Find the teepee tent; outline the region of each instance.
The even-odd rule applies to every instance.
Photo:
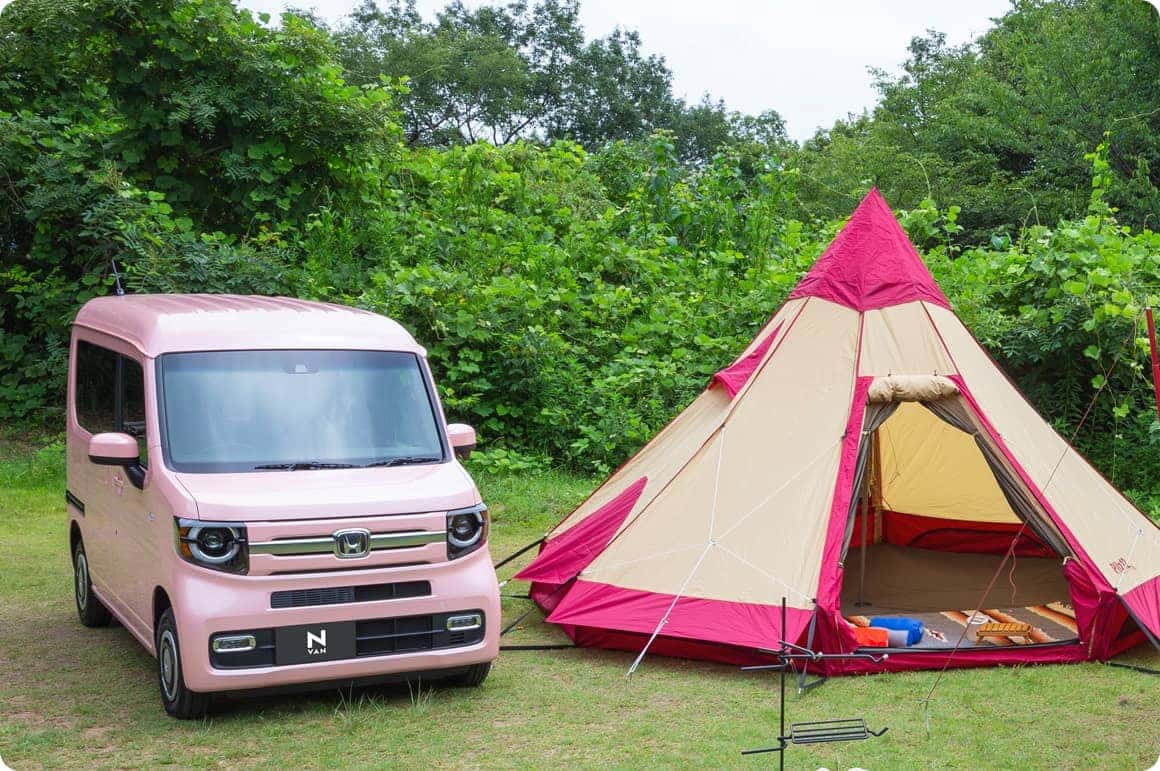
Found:
[[[745,663],[784,639],[832,653],[851,653],[867,641],[858,631],[875,617],[923,619],[925,636],[911,647],[892,649],[886,669],[1103,659],[1160,632],[1160,529],[1126,500],[1036,413],[962,324],[877,190],[872,190],[792,295],[733,364],[717,374],[703,393],[548,535],[537,558],[516,577],[532,582],[532,596],[577,644]],[[978,622],[1015,624],[1023,635],[976,635]],[[859,660],[826,662],[829,674],[882,669]],[[780,628],[781,599],[788,604],[786,628]]]

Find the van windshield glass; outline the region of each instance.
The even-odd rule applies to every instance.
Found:
[[[234,472],[261,469],[290,471],[374,465],[384,466],[439,462],[446,459],[431,394],[418,357],[411,353],[335,350],[256,351],[248,350],[165,354],[159,358],[166,460],[174,470],[188,472]]]

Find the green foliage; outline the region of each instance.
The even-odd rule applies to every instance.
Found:
[[[1107,143],[1087,155],[1093,177],[1087,217],[1062,221],[1052,228],[1034,226],[1016,242],[996,237],[988,247],[967,249],[955,260],[941,259],[942,246],[931,249],[932,267],[966,323],[1020,385],[1041,412],[1052,418],[1063,437],[1070,438],[1084,420],[1074,443],[1116,483],[1139,492],[1138,501],[1160,496],[1160,460],[1156,454],[1155,413],[1147,344],[1142,308],[1160,302],[1160,234],[1147,230],[1136,233],[1116,221],[1105,201],[1112,179],[1107,173]]]
[[[344,82],[328,35],[289,15],[280,29],[271,30],[226,0],[98,0],[79,4],[22,0],[4,8],[0,26],[0,192],[7,204],[0,215],[0,315],[6,333],[0,343],[0,417],[24,417],[55,401],[66,356],[66,323],[85,300],[108,291],[110,259],[128,266],[132,286],[247,288],[263,292],[286,288],[277,278],[286,261],[288,244],[321,206],[370,199],[381,194],[381,170],[392,163],[399,133],[390,119],[390,92],[383,88],[359,89]]]
[[[977,243],[994,234],[1017,234],[1022,227],[1082,216],[1087,206],[1090,174],[1083,157],[1109,131],[1107,201],[1119,210],[1123,224],[1155,227],[1160,205],[1160,100],[1160,16],[1150,4],[1136,0],[1081,0],[1074,2],[1018,2],[973,44],[948,47],[945,35],[932,30],[912,41],[900,75],[874,70],[880,101],[871,114],[840,122],[806,142],[797,160],[803,171],[803,210],[832,218],[849,209],[848,195],[867,179],[875,179],[894,205],[913,206],[928,196],[961,204],[966,238]]]
[[[499,475],[547,471],[550,467],[550,459],[544,456],[537,456],[527,455],[514,450],[509,450],[502,448],[496,448],[489,451],[476,452],[472,454],[467,465],[472,472]]]

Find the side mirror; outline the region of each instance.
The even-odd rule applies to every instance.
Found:
[[[128,466],[139,462],[139,451],[137,439],[125,433],[108,432],[93,435],[89,441],[88,450],[89,461],[97,465],[120,466]]]
[[[468,459],[476,446],[476,435],[474,429],[468,425],[459,423],[447,424],[447,431],[450,442],[456,456],[462,459]]]
[[[90,462],[99,465],[123,467],[130,482],[138,489],[143,489],[145,477],[145,469],[141,464],[138,443],[136,439],[128,434],[116,432],[94,434],[89,440],[88,455]]]

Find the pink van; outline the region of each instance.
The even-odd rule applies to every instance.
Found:
[[[68,385],[68,513],[77,611],[84,626],[102,626],[115,616],[157,659],[162,705],[176,718],[204,715],[212,693],[331,681],[346,683],[422,675],[472,687],[483,682],[498,651],[500,610],[497,584],[487,547],[488,513],[472,480],[455,458],[469,455],[476,438],[470,426],[446,424],[422,347],[398,324],[379,315],[338,306],[279,298],[196,295],[141,295],[93,299],[82,308],[73,324]]]

